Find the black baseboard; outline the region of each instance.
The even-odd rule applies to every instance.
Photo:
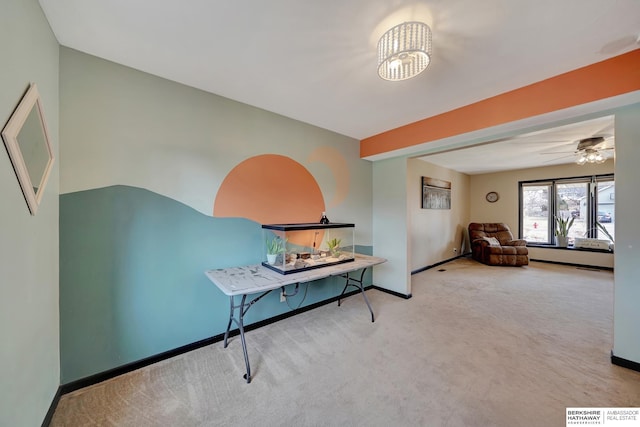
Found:
[[[107,380],[150,365],[214,343],[222,340],[225,334],[218,334],[218,335],[164,352],[102,372],[61,385],[62,394],[66,394]],[[236,335],[240,332],[237,330],[230,331],[230,336]],[[244,329],[248,330],[248,327]]]
[[[63,395],[110,379],[176,356],[213,344],[224,340],[224,332],[211,337],[152,356],[83,378],[61,385],[59,389],[59,394]],[[303,307],[260,321],[244,326],[245,332],[253,330],[319,307],[332,303],[341,298],[345,298],[360,293],[359,289],[353,291],[347,292],[341,296],[337,296]],[[229,334],[230,337],[239,335],[239,329],[232,329]],[[52,402],[51,416],[55,410],[55,407]],[[364,290],[373,288],[373,286],[367,286]],[[57,407],[57,400],[54,401]],[[383,291],[387,290],[379,289]]]
[[[372,285],[373,286],[369,286],[372,288],[391,295],[405,299],[410,299],[412,296],[412,294],[403,294],[398,292]]]
[[[470,256],[470,252],[466,254],[461,254],[455,257],[445,260],[441,261],[437,263],[420,268],[412,271],[411,274],[412,275],[428,270],[447,263],[457,259]]]
[[[530,258],[530,261],[562,265],[588,269],[593,270],[597,270],[614,271],[614,268],[610,267],[605,267],[589,265],[573,263],[555,261],[547,260],[536,259]]]
[[[52,400],[52,402],[41,425],[43,427],[48,427],[50,424],[52,420],[55,410],[56,409],[60,399],[62,392],[61,387],[59,386]]]
[[[611,354],[611,363],[615,365],[619,366],[636,371],[640,372],[640,363],[632,361],[622,358],[615,356],[612,351]]]

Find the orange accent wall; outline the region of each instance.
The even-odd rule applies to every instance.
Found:
[[[431,117],[364,139],[360,143],[360,154],[362,158],[445,138],[559,110],[635,91],[640,89],[640,48],[625,54],[575,70],[447,112]]]

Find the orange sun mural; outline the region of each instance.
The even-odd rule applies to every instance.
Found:
[[[324,199],[319,186],[309,171],[299,163],[286,156],[267,154],[246,159],[231,170],[222,183],[215,198],[213,215],[217,217],[244,217],[262,224],[279,224],[313,222],[318,222],[321,214],[325,209]]]

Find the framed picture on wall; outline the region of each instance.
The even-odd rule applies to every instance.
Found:
[[[35,215],[43,197],[43,192],[54,162],[54,154],[45,120],[42,102],[36,84],[32,82],[2,131],[1,134],[31,215]]]
[[[422,209],[451,209],[451,184],[450,182],[438,179],[426,177],[422,177]]]

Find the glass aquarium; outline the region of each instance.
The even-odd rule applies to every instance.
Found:
[[[262,225],[263,233],[263,260],[262,265],[282,274],[287,274],[353,261],[355,257],[354,250],[354,224],[338,223],[321,224],[317,223],[301,223],[299,224],[268,224]]]

